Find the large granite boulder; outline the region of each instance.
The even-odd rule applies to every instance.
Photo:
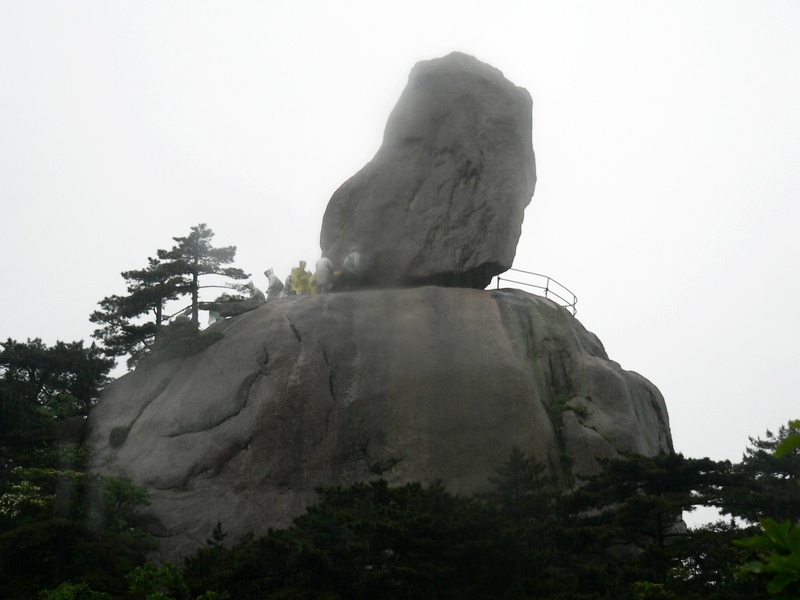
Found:
[[[357,247],[364,261],[361,287],[408,287],[427,284],[484,288],[494,276],[512,267],[525,207],[530,203],[536,180],[534,153],[532,147],[532,102],[528,92],[505,79],[500,71],[467,55],[454,53],[442,58],[419,63],[411,71],[408,84],[388,120],[381,148],[371,162],[338,189],[329,201],[322,225],[320,245],[339,269],[352,247]]]
[[[108,386],[90,417],[88,442],[94,453],[94,469],[107,475],[128,476],[151,491],[153,503],[150,509],[163,557],[175,560],[202,547],[219,520],[232,542],[248,531],[263,535],[269,527],[287,526],[315,497],[315,487],[384,478],[392,484],[442,479],[454,493],[481,492],[515,446],[539,461],[566,487],[599,468],[598,460],[631,451],[648,455],[672,449],[667,413],[662,396],[649,381],[609,360],[600,342],[567,311],[548,300],[521,292],[422,287],[397,291],[380,290],[282,299],[214,325],[225,337],[196,356],[163,363],[146,362]]]

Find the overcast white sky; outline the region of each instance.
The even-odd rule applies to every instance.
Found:
[[[271,265],[282,278],[298,260],[316,261],[322,215],[331,194],[377,152],[387,118],[416,62],[463,50],[496,67],[533,96],[538,185],[527,212],[514,266],[554,276],[578,295],[578,320],[600,337],[612,359],[652,380],[666,397],[676,449],[689,456],[738,460],[749,439],[800,416],[798,225],[800,213],[800,1],[541,2],[523,1],[62,2],[4,0],[0,5],[0,253],[1,339],[90,340],[89,315],[103,296],[125,292],[120,271],[144,267],[148,258],[203,221],[216,232],[215,244],[238,246],[237,263],[264,288],[263,270]]]

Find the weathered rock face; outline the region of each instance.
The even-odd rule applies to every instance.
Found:
[[[214,325],[225,337],[198,355],[161,364],[145,364],[109,385],[90,417],[89,443],[95,454],[95,469],[106,474],[128,476],[151,491],[163,556],[176,559],[201,547],[219,520],[232,541],[250,530],[262,535],[270,527],[285,526],[315,498],[314,488],[385,477],[391,484],[441,479],[455,492],[481,491],[515,446],[542,462],[565,486],[598,468],[598,459],[629,451],[649,455],[672,448],[666,408],[659,391],[646,379],[609,361],[599,340],[564,309],[545,299],[516,291],[490,291],[424,287],[406,290],[358,292],[282,299]]]
[[[469,56],[455,52],[443,58],[419,63],[411,71],[409,82],[388,121],[382,146],[372,161],[336,191],[328,205],[323,221],[320,245],[339,269],[352,247],[357,247],[365,261],[362,287],[403,287],[427,284],[485,288],[494,276],[512,267],[525,208],[530,202],[536,181],[535,162],[532,146],[532,102],[528,92],[505,79],[500,71]]]

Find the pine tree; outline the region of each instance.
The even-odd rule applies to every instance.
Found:
[[[766,587],[767,591],[775,597],[786,598],[800,598],[800,484],[800,420],[794,420],[781,427],[777,436],[768,431],[766,440],[751,440],[752,447],[748,449],[741,464],[737,465],[751,484],[751,490],[740,490],[732,497],[734,501],[728,503],[727,509],[748,519],[759,518],[759,534],[736,542],[740,546],[757,552],[756,558],[745,565],[747,571],[771,578]]]
[[[138,509],[149,503],[147,492],[128,481],[86,472],[90,457],[88,449],[67,443],[63,434],[80,434],[86,416],[97,401],[113,363],[95,344],[85,348],[82,342],[59,342],[50,347],[37,338],[23,343],[10,339],[0,343],[0,598],[36,598],[43,587],[52,587],[69,578],[120,586],[124,584],[123,574],[141,560],[152,545],[134,523]]]
[[[129,355],[128,366],[132,366],[152,351],[170,319],[186,310],[191,310],[191,327],[187,332],[196,334],[199,327],[199,302],[200,290],[205,287],[230,288],[223,285],[200,286],[201,277],[211,275],[237,280],[245,279],[249,276],[240,269],[226,266],[234,261],[236,246],[215,248],[210,244],[215,233],[203,223],[191,228],[189,236],[172,238],[178,244],[169,250],[157,249],[157,258],[148,258],[149,265],[143,269],[122,272],[128,296],[111,295],[100,301],[100,309],[91,314],[90,321],[101,326],[91,335],[101,341],[108,357]],[[190,304],[171,315],[165,314],[167,304],[184,296],[190,296]],[[187,334],[186,328],[180,327],[178,339]]]
[[[548,570],[561,563],[558,556],[559,547],[565,544],[563,524],[558,508],[560,493],[553,478],[547,476],[545,466],[526,456],[517,447],[513,447],[508,459],[502,466],[496,469],[496,476],[488,478],[495,488],[483,496],[489,504],[499,510],[495,537],[498,554],[503,558],[492,567],[503,574],[503,578],[513,583],[512,587],[524,597],[546,597],[549,588],[553,587],[546,574]],[[566,582],[560,581],[558,587],[565,588]]]
[[[602,558],[605,579],[624,589],[634,581],[647,581],[657,584],[666,584],[668,571],[681,561],[672,551],[677,548],[675,541],[686,537],[688,532],[681,524],[682,513],[703,505],[716,505],[718,498],[718,487],[724,481],[729,464],[716,462],[709,459],[688,459],[677,453],[665,453],[655,456],[631,455],[625,458],[606,461],[602,473],[592,477],[570,496],[571,510],[576,517],[576,530],[591,541],[592,551],[598,558],[613,554],[636,556],[636,561],[619,561],[617,565]],[[608,571],[609,567],[620,567],[616,572]]]
[[[796,483],[800,478],[800,450],[790,447],[792,436],[800,435],[800,423],[790,422],[788,426],[781,426],[776,434],[768,430],[764,438],[750,438],[750,446],[746,450],[741,462],[733,467],[733,479],[726,485],[722,503],[723,512],[746,520],[753,524],[764,518],[769,518],[779,521],[787,520],[800,521],[800,487]],[[785,445],[789,450],[778,456],[775,451]]]
[[[167,302],[178,298],[184,282],[180,276],[173,272],[171,265],[166,265],[158,259],[148,258],[149,265],[146,269],[126,271],[121,274],[126,282],[128,296],[110,295],[99,302],[101,309],[91,314],[90,321],[102,326],[93,333],[94,337],[102,342],[107,355],[112,356],[130,355],[129,366],[139,361],[152,347],[165,319],[164,310]],[[152,319],[142,323],[133,320],[148,314]]]
[[[223,266],[232,263],[235,257],[236,246],[215,248],[210,244],[214,234],[204,222],[192,228],[189,236],[172,238],[178,244],[168,251],[158,250],[158,258],[164,262],[164,268],[175,276],[181,278],[182,282],[178,289],[180,294],[189,294],[191,298],[191,321],[196,328],[199,323],[199,303],[200,277],[207,275],[218,275],[236,280],[246,279],[250,276],[239,268]],[[220,286],[202,286],[206,287],[222,287]]]
[[[23,343],[10,339],[0,343],[0,429],[0,456],[10,449],[18,446],[27,447],[33,446],[44,440],[52,439],[58,421],[71,416],[86,416],[98,398],[100,390],[106,382],[113,361],[103,357],[100,349],[93,344],[89,347],[84,347],[82,342],[65,343],[60,341],[50,348],[38,338]]]
[[[183,281],[180,275],[172,265],[164,263],[159,259],[150,257],[148,267],[144,269],[127,271],[121,274],[126,281],[129,295],[126,299],[126,313],[136,315],[152,312],[156,325],[160,327],[165,318],[164,311],[166,302],[178,298]]]

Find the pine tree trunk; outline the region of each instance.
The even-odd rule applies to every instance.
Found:
[[[198,259],[194,258],[194,268],[192,274],[192,323],[195,328],[199,328],[199,288]]]

